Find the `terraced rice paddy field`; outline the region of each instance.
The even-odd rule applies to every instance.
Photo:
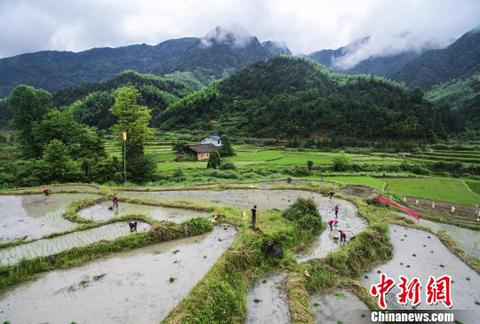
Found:
[[[333,181],[343,184],[350,184],[367,185],[382,190],[387,186],[389,193],[401,197],[406,196],[475,206],[480,204],[480,180],[473,177],[454,178],[436,175],[426,176],[408,173],[376,172],[355,172],[342,173],[327,171],[321,173],[313,171],[312,175],[303,178],[310,180],[318,180]],[[306,167],[307,161],[312,161],[314,166],[328,168],[341,153],[337,152],[323,152],[311,149],[293,149],[272,146],[262,147],[243,144],[233,146],[237,155],[224,159],[225,162],[232,162],[239,171],[269,170],[273,177],[283,178],[287,176],[284,172],[285,168],[298,167]],[[467,148],[433,149],[412,153],[386,153],[376,152],[359,154],[349,153],[345,154],[353,164],[371,166],[399,166],[405,163],[415,165],[430,165],[437,162],[454,163],[460,163],[474,167],[480,165],[480,148],[476,146]],[[157,163],[157,169],[167,175],[176,170],[183,170],[187,176],[186,181],[195,182],[194,178],[190,179],[189,175],[197,177],[206,167],[206,162],[198,161],[175,161],[175,153],[173,149],[174,139],[168,137],[150,141],[146,147],[146,151]],[[110,140],[107,147],[110,154],[120,156],[120,149]],[[249,181],[255,180],[253,176]],[[216,181],[222,181],[221,177]]]
[[[422,277],[447,273],[454,278],[454,310],[458,310],[457,319],[464,323],[474,323],[480,314],[480,276],[474,263],[465,263],[435,236],[438,231],[446,230],[464,251],[476,258],[480,232],[434,222],[420,223],[433,231],[426,232],[416,228],[416,224],[381,207],[369,207],[361,190],[336,189],[338,196],[331,199],[323,195],[332,187],[303,183],[277,188],[275,183],[265,183],[251,188],[171,189],[159,188],[137,188],[133,191],[116,189],[121,201],[118,213],[110,209],[106,194],[111,189],[71,185],[56,189],[77,193],[55,193],[48,197],[36,194],[26,194],[39,188],[16,191],[23,194],[0,195],[0,222],[7,231],[1,232],[0,259],[0,320],[15,323],[49,322],[54,323],[111,323],[206,322],[214,321],[257,323],[273,322],[283,323],[296,322],[301,315],[319,323],[360,323],[368,319],[373,300],[362,292],[378,279],[378,270],[396,277],[401,274]],[[319,231],[301,244],[306,229],[282,217],[282,211],[295,206],[298,198],[310,199],[324,223],[335,218],[334,207],[339,206],[338,225]],[[360,271],[360,276],[341,270],[343,256],[351,260],[350,251],[356,251],[356,259],[371,260],[354,271]],[[258,230],[249,229],[249,210],[255,204],[258,209]],[[282,255],[273,257],[264,244],[279,244],[284,247]],[[338,241],[338,229],[347,232],[347,242],[343,244]],[[384,235],[378,226],[392,221],[402,225],[391,225]],[[392,309],[404,309],[388,294],[388,301]],[[127,222],[138,221],[138,231],[131,233]],[[332,271],[332,277],[317,277],[323,271]],[[75,205],[75,217],[65,217]],[[368,243],[381,237],[384,243]],[[393,254],[381,252],[389,250],[393,244]],[[348,280],[356,285],[340,285]],[[423,304],[416,309],[431,309]],[[360,196],[345,196],[346,192]]]

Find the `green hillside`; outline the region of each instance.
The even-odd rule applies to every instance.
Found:
[[[322,66],[310,60],[290,57],[279,57],[274,59],[255,63],[241,70],[230,77],[192,94],[173,104],[159,116],[161,128],[169,130],[177,129],[220,131],[238,136],[290,138],[295,137],[377,139],[381,138],[400,139],[422,139],[429,140],[445,134],[448,130],[442,123],[445,112],[424,99],[421,91],[408,89],[396,83],[372,76],[350,76],[331,73]]]

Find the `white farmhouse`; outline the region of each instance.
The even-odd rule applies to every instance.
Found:
[[[207,137],[202,140],[201,139],[201,144],[211,144],[217,146],[217,147],[222,146],[222,143],[221,138],[219,135],[215,134]]]

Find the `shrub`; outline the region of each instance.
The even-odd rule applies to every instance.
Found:
[[[219,169],[222,170],[236,170],[236,166],[232,163],[230,162],[226,162],[228,163],[224,163],[220,164]]]
[[[192,236],[198,235],[211,231],[213,228],[213,223],[207,219],[203,218],[194,218],[184,223],[187,225],[189,233]]]
[[[307,235],[312,236],[319,233],[323,228],[322,220],[315,203],[312,199],[308,199],[298,198],[297,201],[283,212],[283,217],[297,224]]]
[[[235,171],[233,170],[213,170],[211,171],[206,173],[207,176],[216,177],[216,178],[233,179],[238,179],[242,177]]]
[[[349,169],[351,165],[351,159],[343,152],[341,152],[333,158],[332,170],[337,171],[345,171]]]
[[[155,163],[151,157],[144,155],[137,155],[130,158],[127,162],[127,173],[128,179],[137,182],[143,182],[148,181],[154,178],[155,174]]]
[[[313,165],[314,165],[313,161],[309,160],[307,162],[307,168],[309,173],[311,173],[313,169]]]
[[[184,173],[183,173],[182,169],[178,168],[177,169],[176,168],[172,174],[172,178],[180,178],[184,177]]]
[[[148,232],[148,235],[158,241],[165,241],[169,240],[176,239],[183,236],[183,232],[182,228],[178,224],[167,222],[160,223],[154,224]]]

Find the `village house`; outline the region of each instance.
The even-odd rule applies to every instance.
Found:
[[[214,135],[209,136],[201,140],[201,144],[212,144],[218,147],[223,145],[222,144],[221,138],[218,134],[214,134]]]
[[[215,145],[211,144],[200,144],[196,145],[188,145],[184,147],[181,151],[177,153],[177,159],[182,160],[188,159],[188,157],[192,157],[197,160],[199,161],[204,160],[208,160],[211,152],[219,148]]]

